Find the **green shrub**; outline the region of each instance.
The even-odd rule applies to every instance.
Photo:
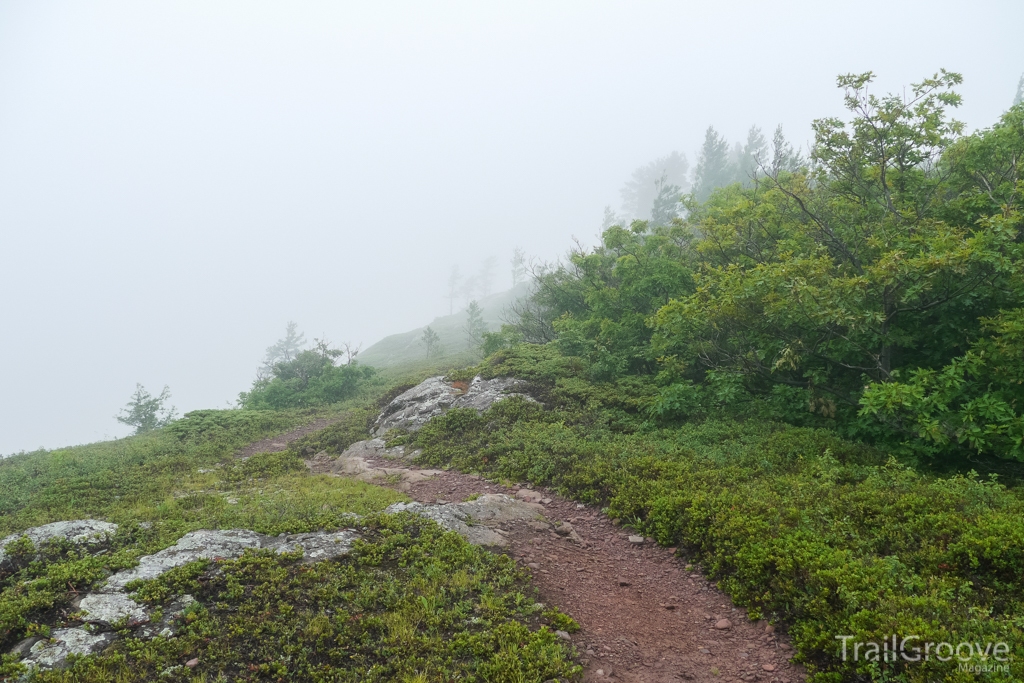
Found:
[[[159,579],[136,584],[136,598],[159,607],[187,591],[201,603],[181,618],[178,636],[144,641],[127,638],[100,655],[76,662],[67,670],[40,673],[35,680],[47,682],[104,683],[111,680],[362,681],[539,681],[577,677],[581,668],[572,661],[570,647],[556,638],[552,630],[542,625],[524,575],[510,558],[471,546],[456,534],[442,531],[435,523],[409,515],[371,517],[363,521],[363,537],[347,557],[310,564],[299,563],[299,554],[276,555],[269,551],[249,552],[238,560],[194,563],[169,572]],[[572,622],[555,612],[547,619],[562,626]],[[200,661],[192,671],[179,666],[192,657]]]
[[[643,402],[644,390],[615,382],[598,383],[547,375],[549,409],[517,399],[502,401],[480,416],[470,410],[454,410],[428,423],[413,437],[425,464],[485,472],[500,478],[556,487],[560,492],[597,505],[663,544],[688,548],[733,599],[756,615],[789,625],[799,660],[807,664],[817,680],[973,680],[974,674],[957,671],[956,662],[855,664],[840,660],[838,635],[855,635],[855,640],[880,642],[895,633],[954,643],[1004,641],[1018,663],[1024,654],[1024,503],[1013,489],[972,474],[941,478],[918,473],[871,447],[844,440],[831,430],[795,427],[781,423],[718,417],[662,429],[630,417]],[[487,362],[509,368],[522,365],[517,348]],[[538,358],[551,353],[530,349],[521,357]],[[1024,674],[1022,663],[1011,664],[1015,676]],[[549,367],[559,367],[558,361],[548,356]]]

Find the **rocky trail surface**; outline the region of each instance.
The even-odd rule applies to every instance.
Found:
[[[756,681],[790,683],[806,679],[803,668],[788,661],[793,652],[787,638],[765,622],[753,622],[684,557],[647,539],[627,533],[596,509],[560,497],[551,492],[519,486],[507,487],[471,474],[417,468],[409,462],[417,453],[406,453],[402,447],[387,449],[380,438],[356,443],[336,458],[321,453],[307,463],[313,472],[352,477],[399,489],[421,504],[418,511],[478,543],[508,554],[531,570],[542,600],[574,617],[582,629],[569,637],[583,656],[586,681],[618,681],[640,683]],[[477,379],[465,390],[433,378],[399,397],[383,412],[376,426],[398,426],[413,430],[451,405],[468,404],[482,411],[518,386],[503,387]],[[483,514],[467,506],[491,501],[503,509],[514,509],[513,514]],[[475,400],[473,388],[479,385],[491,401]],[[469,532],[446,517],[454,513]],[[510,506],[507,497],[521,502],[520,507]]]

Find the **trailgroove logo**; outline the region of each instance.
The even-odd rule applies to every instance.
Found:
[[[900,639],[895,635],[884,641],[850,642],[855,636],[847,635],[839,635],[834,638],[842,642],[842,651],[841,656],[843,661],[894,662],[900,661],[915,662],[935,660],[945,662],[956,659],[960,663],[959,670],[978,673],[1009,673],[1009,645],[1004,642],[971,643],[967,642],[957,643],[922,641],[920,636],[912,635]]]

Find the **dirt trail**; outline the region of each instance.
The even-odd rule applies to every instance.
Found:
[[[805,680],[804,668],[787,661],[793,652],[787,639],[763,623],[751,622],[743,611],[733,608],[729,598],[692,568],[686,560],[646,539],[640,543],[630,542],[629,535],[597,510],[538,489],[548,521],[568,523],[580,541],[537,523],[507,524],[507,552],[520,563],[530,566],[543,602],[557,606],[576,619],[582,629],[571,638],[583,656],[586,682],[615,681],[639,683],[759,681],[785,683]],[[507,488],[472,475],[449,471],[401,487],[412,499],[426,503],[464,501],[472,494],[501,493],[516,495],[518,488]],[[394,468],[396,462],[381,458],[366,458],[371,465]],[[519,496],[529,498],[532,494],[526,490]]]
[[[234,457],[245,460],[257,453],[270,453],[284,451],[291,442],[302,437],[325,428],[341,420],[342,416],[328,418],[320,418],[308,424],[286,433],[270,437],[251,443],[236,453]]]
[[[542,601],[558,607],[576,619],[582,629],[570,638],[582,655],[585,682],[676,683],[680,681],[792,683],[806,679],[804,668],[787,660],[793,653],[788,639],[763,622],[751,622],[743,611],[732,607],[731,600],[697,572],[685,558],[646,539],[639,543],[630,542],[629,534],[594,508],[570,501],[542,489],[520,493],[520,498],[542,498],[547,521],[563,524],[561,535],[547,525],[534,523],[512,523],[505,525],[506,553],[531,569]],[[451,471],[437,473],[424,470],[422,475],[374,482],[398,488],[420,503],[462,502],[473,494],[504,493],[515,496],[520,489],[505,487],[477,476]],[[330,425],[334,420],[322,419],[290,432],[256,442],[237,453],[238,457],[284,450],[291,441]],[[406,462],[363,454],[368,466],[419,470]],[[336,459],[321,455],[308,463],[314,472],[327,473]],[[565,535],[567,522],[574,533]]]

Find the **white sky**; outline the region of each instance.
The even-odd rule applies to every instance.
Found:
[[[113,418],[139,381],[155,393],[167,383],[180,411],[231,403],[249,384],[265,349],[293,318],[307,335],[364,344],[424,324],[448,309],[442,292],[451,264],[467,272],[489,254],[506,263],[515,245],[544,260],[563,253],[573,235],[593,243],[606,204],[619,207],[618,190],[634,168],[678,148],[691,159],[709,123],[735,141],[755,122],[769,132],[779,122],[796,142],[807,144],[811,119],[842,113],[836,74],[875,70],[878,92],[896,90],[943,67],[963,73],[965,104],[956,115],[972,128],[989,125],[1009,106],[1024,65],[1024,3],[1018,0],[803,2],[320,2],[29,2],[0,1],[0,356],[7,359],[0,392],[0,453],[85,442],[128,433]]]

